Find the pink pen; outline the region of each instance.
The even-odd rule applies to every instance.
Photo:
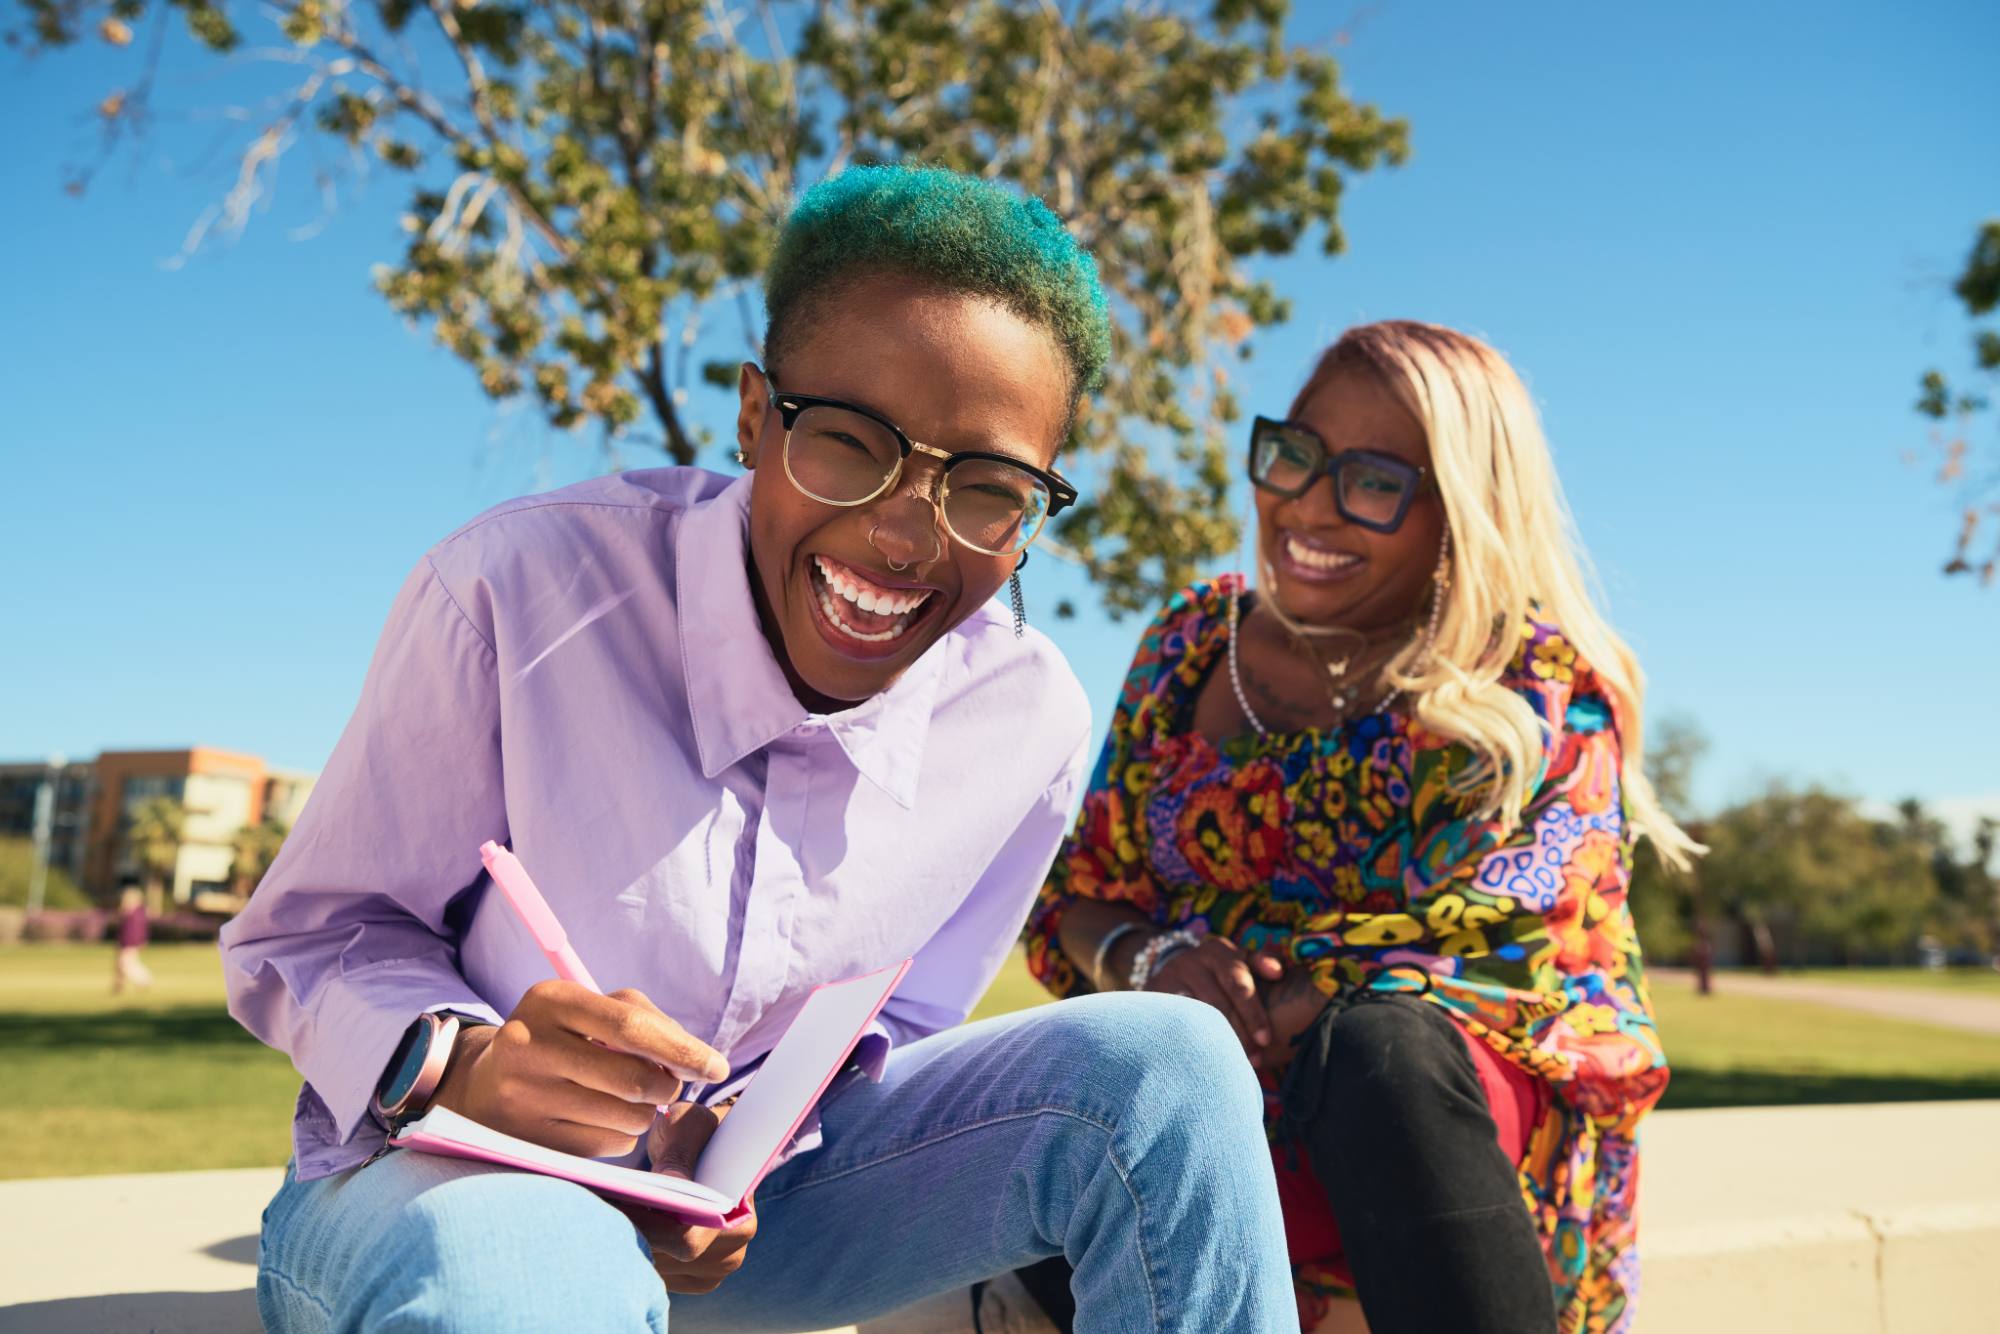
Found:
[[[513,853],[489,839],[481,845],[480,854],[487,871],[524,923],[559,976],[601,995],[602,990],[570,944],[565,931],[523,865]]]
[[[559,976],[601,994],[601,989],[570,944],[565,931],[519,859],[495,841],[487,840],[480,848],[481,858],[489,874],[520,917]]]

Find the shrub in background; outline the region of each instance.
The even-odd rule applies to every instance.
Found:
[[[27,916],[20,937],[29,942],[70,941],[90,943],[103,940],[111,923],[110,915],[98,909],[77,909],[44,912]]]

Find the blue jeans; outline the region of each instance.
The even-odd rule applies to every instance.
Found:
[[[1060,1253],[1073,1265],[1079,1334],[1160,1330],[1204,1334],[1296,1331],[1297,1317],[1256,1082],[1226,1021],[1207,1005],[1177,997],[1119,994],[1085,997],[949,1031],[894,1051],[881,1083],[856,1082],[822,1107],[824,1145],[785,1164],[758,1189],[759,1228],[743,1268],[711,1294],[671,1298],[675,1334],[814,1330],[870,1318]],[[403,1151],[351,1172],[305,1184],[288,1179],[265,1214],[258,1290],[269,1330],[514,1331],[667,1329],[669,1301],[642,1240],[624,1216],[584,1188],[543,1177]]]

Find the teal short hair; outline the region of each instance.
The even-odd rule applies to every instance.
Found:
[[[888,165],[853,167],[807,190],[786,222],[765,275],[768,360],[780,362],[794,318],[847,279],[880,273],[906,274],[946,291],[987,297],[1051,332],[1073,371],[1073,396],[1099,386],[1110,351],[1109,316],[1095,261],[1041,200],[1017,195],[996,184],[940,168]]]

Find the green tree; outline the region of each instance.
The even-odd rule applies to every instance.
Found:
[[[1352,175],[1405,156],[1406,126],[1349,97],[1329,52],[1286,39],[1289,0],[1062,0],[566,0],[283,0],[258,6],[214,0],[21,0],[17,43],[37,53],[88,38],[133,43],[136,29],[178,23],[210,52],[235,52],[264,14],[277,22],[301,77],[265,122],[252,126],[234,186],[203,229],[241,228],[297,132],[314,128],[412,180],[405,254],[375,276],[393,309],[431,328],[496,398],[530,397],[555,427],[598,426],[613,449],[657,445],[673,462],[693,462],[706,434],[691,418],[690,390],[729,382],[733,360],[759,352],[754,283],[798,188],[851,162],[917,159],[1008,181],[1045,198],[1096,252],[1114,305],[1114,365],[1073,440],[1086,499],[1062,518],[1056,548],[1082,562],[1112,613],[1147,609],[1238,538],[1224,495],[1234,470],[1223,432],[1239,416],[1227,364],[1251,354],[1257,332],[1287,319],[1290,302],[1253,266],[1311,241],[1329,256],[1344,249],[1338,205]],[[141,73],[98,105],[113,142],[149,123],[151,82]],[[415,60],[417,50],[450,55],[449,74]]]
[[[2000,867],[1996,867],[1996,853],[2000,853],[2000,819],[1980,817],[1971,839],[1971,856],[1963,865],[1961,878],[1956,888],[1967,917],[1975,923],[1983,916],[1983,931],[1975,928],[1966,932],[1967,942],[1990,959],[2000,958]]]
[[[1717,906],[1728,910],[1749,928],[1762,953],[1797,965],[1819,956],[1851,963],[1906,955],[1933,917],[1938,889],[1925,848],[1900,823],[1871,820],[1850,798],[1812,786],[1800,791],[1776,783],[1763,795],[1722,812],[1705,826],[1710,850],[1703,867],[1704,884]]]
[[[1930,929],[1948,948],[1970,949],[1989,956],[2000,941],[2000,884],[1992,870],[1996,842],[2000,840],[2000,821],[1987,817],[1980,819],[1972,832],[1967,856],[1962,854],[1958,842],[1943,822],[1930,814],[1917,799],[1908,799],[1897,806],[1903,833],[1929,865],[1937,891]]]
[[[158,913],[164,905],[166,887],[173,877],[184,835],[187,812],[182,802],[171,797],[156,796],[145,799],[129,813],[125,830],[126,847],[140,874],[146,894],[149,911]]]
[[[246,899],[252,894],[275,860],[289,831],[289,826],[280,820],[268,816],[258,823],[239,827],[231,837],[231,874],[232,888],[239,897]]]
[[[1943,372],[1934,369],[1923,374],[1917,411],[1938,423],[1933,440],[1942,455],[1938,481],[1959,488],[1964,501],[1953,555],[1944,567],[1947,574],[1976,574],[1982,584],[1991,585],[2000,569],[2000,458],[1974,447],[1972,436],[1982,415],[1991,411],[1992,399],[1978,389],[1953,384]],[[1970,337],[1975,373],[1988,382],[2000,377],[2000,327],[1991,322],[1978,323],[2000,310],[2000,218],[1983,222],[1953,290],[1975,323]]]
[[[33,840],[23,837],[0,837],[0,907],[26,907],[35,861]],[[52,865],[48,869],[44,889],[43,905],[49,909],[89,908],[91,903],[64,868]]]
[[[1698,931],[1702,930],[1698,894],[1701,863],[1681,873],[1662,864],[1650,840],[1641,843],[1635,854],[1629,902],[1640,941],[1650,962],[1680,962],[1692,957]],[[1692,793],[1694,774],[1710,742],[1690,718],[1670,716],[1648,730],[1645,768],[1664,809],[1700,842],[1700,824],[1695,819]]]

